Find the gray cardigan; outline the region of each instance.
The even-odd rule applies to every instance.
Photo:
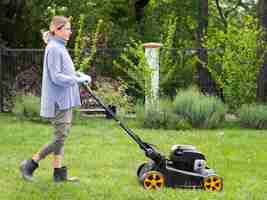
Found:
[[[80,99],[79,88],[75,78],[75,71],[73,63],[71,58],[65,46],[65,41],[59,37],[51,36],[50,35],[48,43],[45,50],[43,68],[42,90],[41,95],[41,105],[40,116],[47,118],[51,118],[55,117],[55,105],[57,104],[61,110],[69,109],[81,105]]]

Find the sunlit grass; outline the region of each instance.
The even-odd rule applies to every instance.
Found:
[[[267,199],[267,136],[266,131],[260,131],[234,128],[215,130],[168,131],[162,130],[138,129],[133,122],[128,122],[133,130],[147,142],[155,144],[161,152],[168,155],[170,147],[174,144],[193,144],[206,155],[209,167],[214,168],[218,174],[224,178],[224,190],[218,194],[209,192],[166,188],[159,191],[146,191],[139,185],[136,175],[136,171],[139,165],[146,160],[144,154],[132,140],[111,120],[88,118],[86,123],[77,123],[73,125],[70,135],[66,142],[65,151],[65,163],[69,168],[70,174],[80,177],[80,182],[75,184],[68,183],[54,184],[52,178],[51,157],[40,163],[40,168],[36,171],[34,183],[27,183],[21,179],[18,168],[20,161],[30,157],[32,153],[39,149],[41,145],[49,141],[52,136],[52,129],[49,124],[24,121],[17,121],[13,116],[1,114],[0,119],[1,134],[0,141],[0,199],[12,199],[16,200],[27,199],[65,199],[112,199],[117,200],[160,199],[164,200],[183,199],[222,199],[227,200],[234,199]]]

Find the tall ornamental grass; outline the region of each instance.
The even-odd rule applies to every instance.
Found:
[[[188,120],[192,126],[192,127],[197,128],[218,128],[224,122],[225,118],[226,110],[225,106],[219,98],[212,96],[206,96],[200,93],[195,89],[190,89],[188,90],[179,92],[176,97],[174,101],[174,110],[176,114],[184,117],[184,119]]]
[[[266,105],[247,104],[243,105],[242,105],[238,112],[239,120],[241,126],[246,128],[265,129],[267,128],[267,105]]]
[[[160,104],[158,108],[152,106],[146,109],[146,112],[144,105],[140,105],[140,103],[137,107],[137,119],[139,123],[143,128],[160,129],[165,129],[180,130],[191,129],[191,125],[181,116],[176,115],[174,112],[173,106],[173,102],[169,99],[160,99]]]

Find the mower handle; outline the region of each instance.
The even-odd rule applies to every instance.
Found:
[[[96,100],[99,105],[103,107],[106,112],[110,115],[127,134],[129,136],[134,140],[145,153],[146,156],[156,162],[160,162],[164,159],[162,155],[150,144],[143,142],[141,138],[137,135],[129,128],[124,125],[116,116],[113,111],[108,108],[92,91],[88,85],[88,84],[83,83],[85,84],[82,84],[86,91]]]

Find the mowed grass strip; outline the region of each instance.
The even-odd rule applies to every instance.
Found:
[[[127,122],[135,132],[145,141],[156,145],[161,152],[168,156],[171,146],[175,144],[190,144],[195,146],[206,155],[208,166],[214,169],[218,174],[224,178],[224,191],[217,193],[207,192],[200,190],[190,190],[166,188],[159,191],[145,191],[138,182],[136,172],[139,165],[147,160],[142,151],[118,126],[113,120],[91,118],[86,119],[86,123],[78,123],[74,124],[65,145],[65,159],[64,164],[68,166],[70,175],[79,176],[80,183],[67,183],[55,184],[52,180],[53,170],[51,166],[52,157],[50,156],[45,160],[41,161],[39,169],[35,172],[35,182],[29,183],[22,180],[18,169],[20,161],[29,157],[52,138],[53,130],[49,124],[18,120],[12,115],[0,114],[0,120],[1,133],[0,142],[0,199],[38,200],[43,199],[49,200],[56,199],[72,200],[81,199],[112,199],[117,200],[160,199],[165,200],[182,199],[193,199],[197,200],[204,199],[235,199],[267,199],[267,136],[266,131],[243,129],[233,127],[219,130],[204,130],[174,131],[141,129],[137,127],[133,121]]]

